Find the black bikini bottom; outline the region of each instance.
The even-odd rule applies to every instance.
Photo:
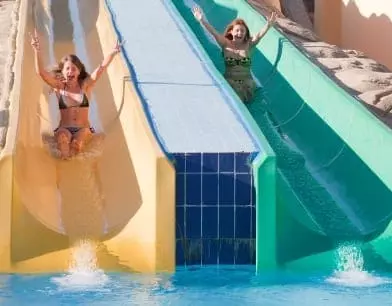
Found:
[[[70,135],[74,135],[75,134],[82,129],[84,128],[78,127],[63,127],[66,129],[72,134]],[[91,133],[95,133],[95,131],[93,127],[90,127],[90,129]],[[55,134],[59,129],[60,128],[56,128],[54,131]]]

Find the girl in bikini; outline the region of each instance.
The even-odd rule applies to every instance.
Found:
[[[54,91],[58,99],[58,103],[60,111],[60,123],[54,132],[61,159],[67,159],[77,154],[82,151],[84,144],[90,140],[94,131],[89,122],[89,98],[93,88],[97,81],[117,54],[120,52],[121,45],[118,41],[113,50],[94,71],[90,76],[87,72],[84,65],[76,55],[71,54],[63,57],[56,68],[51,71],[47,71],[43,67],[40,51],[39,39],[36,30],[33,36],[31,34],[31,44],[34,50],[36,72]]]
[[[244,103],[249,103],[253,99],[256,88],[256,84],[251,74],[251,65],[252,63],[250,53],[253,47],[255,47],[275,22],[276,14],[272,13],[268,20],[267,25],[258,33],[251,38],[249,28],[243,19],[234,19],[227,27],[223,35],[219,34],[205,19],[201,11],[198,7],[193,7],[193,13],[195,17],[212,35],[221,48],[225,64],[225,70],[224,77],[232,87]]]

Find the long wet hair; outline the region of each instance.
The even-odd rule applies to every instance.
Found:
[[[250,32],[249,28],[246,23],[243,19],[237,18],[238,19],[234,19],[226,28],[224,32],[224,37],[229,40],[233,40],[233,36],[232,36],[231,32],[236,25],[240,25],[245,27],[246,31],[244,39],[244,42],[247,42],[250,38]]]
[[[52,70],[56,78],[60,78],[59,79],[63,77],[62,71],[66,62],[70,61],[73,64],[78,68],[79,72],[78,80],[79,86],[82,86],[84,81],[90,76],[86,71],[85,67],[81,60],[75,55],[74,54],[71,54],[64,56],[57,65]]]

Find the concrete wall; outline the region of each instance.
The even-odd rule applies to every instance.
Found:
[[[340,45],[341,41],[341,11],[342,7],[341,0],[315,0],[315,23],[314,25],[316,33],[321,37],[321,39],[329,43]]]
[[[383,0],[316,0],[316,6],[315,16],[316,22],[316,32],[325,41],[336,44],[344,48],[355,49],[365,52],[368,56],[376,60],[392,69],[392,2]]]

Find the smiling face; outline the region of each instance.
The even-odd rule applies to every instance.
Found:
[[[245,26],[240,24],[236,24],[231,31],[231,34],[233,38],[234,43],[235,42],[244,42],[246,37],[247,31],[247,30]]]
[[[73,82],[77,81],[80,74],[80,71],[76,65],[74,64],[69,60],[65,62],[62,71],[62,73],[67,82]]]

